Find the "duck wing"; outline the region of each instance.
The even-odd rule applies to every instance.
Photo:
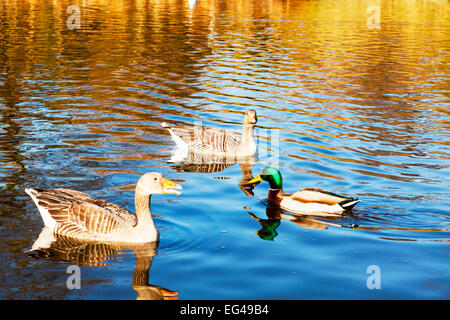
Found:
[[[355,205],[359,200],[334,193],[322,189],[316,188],[305,188],[292,194],[290,197],[294,200],[307,203],[311,202],[332,205],[338,204],[344,208],[349,208],[350,204]]]
[[[93,198],[84,193],[68,189],[56,189],[50,190],[29,188],[26,193],[31,193],[37,205],[42,209],[47,212],[51,218],[57,223],[55,231],[56,233],[71,237],[76,237],[85,236],[89,234],[106,235],[126,225],[136,225],[137,219],[135,215],[122,207],[107,201]]]

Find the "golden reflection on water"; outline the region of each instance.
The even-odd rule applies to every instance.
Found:
[[[409,182],[419,178],[410,171],[428,164],[391,160],[396,157],[425,156],[441,159],[448,158],[449,135],[448,110],[442,98],[449,96],[446,78],[449,57],[448,42],[448,1],[225,1],[200,1],[192,8],[184,1],[78,1],[81,11],[81,30],[69,30],[67,26],[69,0],[56,0],[44,3],[36,0],[2,2],[0,32],[0,100],[5,107],[1,109],[3,130],[7,136],[20,136],[31,115],[46,123],[82,127],[85,136],[69,134],[47,148],[63,148],[74,151],[80,146],[122,148],[113,158],[100,152],[76,155],[78,159],[98,163],[126,160],[160,160],[160,154],[135,152],[136,146],[166,146],[168,134],[157,124],[168,119],[191,123],[194,118],[229,127],[239,124],[239,109],[257,106],[264,121],[259,128],[266,129],[268,124],[289,134],[282,137],[286,154],[291,158],[319,163],[351,163],[365,167],[350,170],[364,176]],[[381,7],[379,28],[369,28],[367,8],[372,5]],[[24,168],[12,155],[2,160],[4,167]],[[306,172],[339,180],[343,178],[329,172],[307,168]],[[121,172],[122,168],[91,168],[98,173]],[[17,140],[2,145],[7,154],[14,151]],[[443,139],[421,134],[425,123],[427,132],[439,132]],[[427,143],[433,146],[424,152],[422,146]],[[382,145],[395,146],[386,150]]]
[[[382,141],[391,144],[404,144],[411,131],[416,132],[418,118],[430,112],[448,115],[448,110],[439,104],[422,104],[422,96],[429,98],[430,92],[448,95],[445,81],[429,80],[446,73],[448,51],[443,50],[448,44],[447,24],[448,6],[447,1],[350,1],[265,1],[257,4],[251,1],[199,1],[193,10],[183,1],[82,1],[82,30],[68,30],[66,26],[68,0],[46,2],[30,1],[3,1],[0,43],[2,47],[0,56],[4,84],[0,92],[3,102],[12,107],[18,104],[24,95],[46,105],[50,113],[66,110],[69,116],[60,118],[59,123],[85,125],[93,134],[108,135],[109,142],[149,144],[148,134],[164,134],[160,128],[149,126],[148,120],[155,125],[171,115],[185,121],[192,117],[204,117],[201,113],[191,114],[189,110],[215,110],[206,104],[232,98],[237,106],[247,107],[257,104],[268,110],[293,112],[298,116],[311,116],[327,120],[304,123],[310,128],[297,134],[323,139],[324,135],[330,138],[343,137]],[[382,6],[380,29],[367,30],[367,7],[374,4]],[[65,139],[68,148],[83,145],[99,146],[105,141],[94,138],[79,140]],[[426,121],[438,130],[445,130],[450,127],[438,117]],[[355,112],[362,121],[376,117],[379,125],[369,127],[354,118]],[[403,125],[391,130],[383,130],[383,122],[388,125],[401,120]],[[271,89],[285,102],[271,104]],[[217,20],[219,14],[232,23],[219,24]],[[198,93],[204,98],[194,105],[185,99],[198,99]],[[370,155],[380,155],[384,150],[370,150]],[[450,142],[443,140],[434,143],[448,146]],[[150,144],[164,144],[158,139],[152,139]],[[277,122],[278,118],[265,114],[271,120]],[[361,159],[367,166],[374,163]],[[348,132],[340,130],[344,123]],[[324,153],[315,154],[320,157],[327,157]],[[230,123],[238,123],[235,116]],[[134,154],[121,157],[139,157]],[[366,107],[371,100],[375,105]],[[219,115],[214,121],[222,122]],[[322,142],[320,148],[328,148]]]

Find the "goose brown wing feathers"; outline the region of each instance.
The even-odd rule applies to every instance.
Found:
[[[241,139],[238,134],[222,129],[200,126],[170,126],[166,125],[165,127],[170,128],[175,135],[188,145],[191,151],[196,152],[209,152],[213,151],[218,152],[223,152],[223,153],[235,150],[239,146]]]
[[[47,210],[52,219],[58,223],[57,228],[57,233],[67,236],[76,237],[83,233],[90,234],[108,234],[118,229],[124,224],[130,223],[135,224],[137,219],[131,212],[119,206],[106,201],[92,198],[84,193],[72,190],[64,189],[47,190],[39,189],[34,189],[38,205]]]

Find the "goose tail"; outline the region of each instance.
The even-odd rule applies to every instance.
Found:
[[[179,148],[188,150],[188,145],[184,140],[174,133],[171,126],[165,122],[162,122],[161,125],[164,128],[168,129],[168,130],[172,137],[175,142]]]
[[[25,192],[31,197],[37,207],[40,214],[43,220],[45,226],[52,230],[55,226],[56,223],[49,213],[48,210],[41,206],[37,197],[41,192],[45,191],[44,189],[30,188],[25,188]]]

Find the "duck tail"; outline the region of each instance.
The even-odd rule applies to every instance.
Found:
[[[341,201],[339,204],[340,206],[346,210],[351,210],[355,205],[361,201],[362,200],[356,199],[346,199],[348,200]]]

